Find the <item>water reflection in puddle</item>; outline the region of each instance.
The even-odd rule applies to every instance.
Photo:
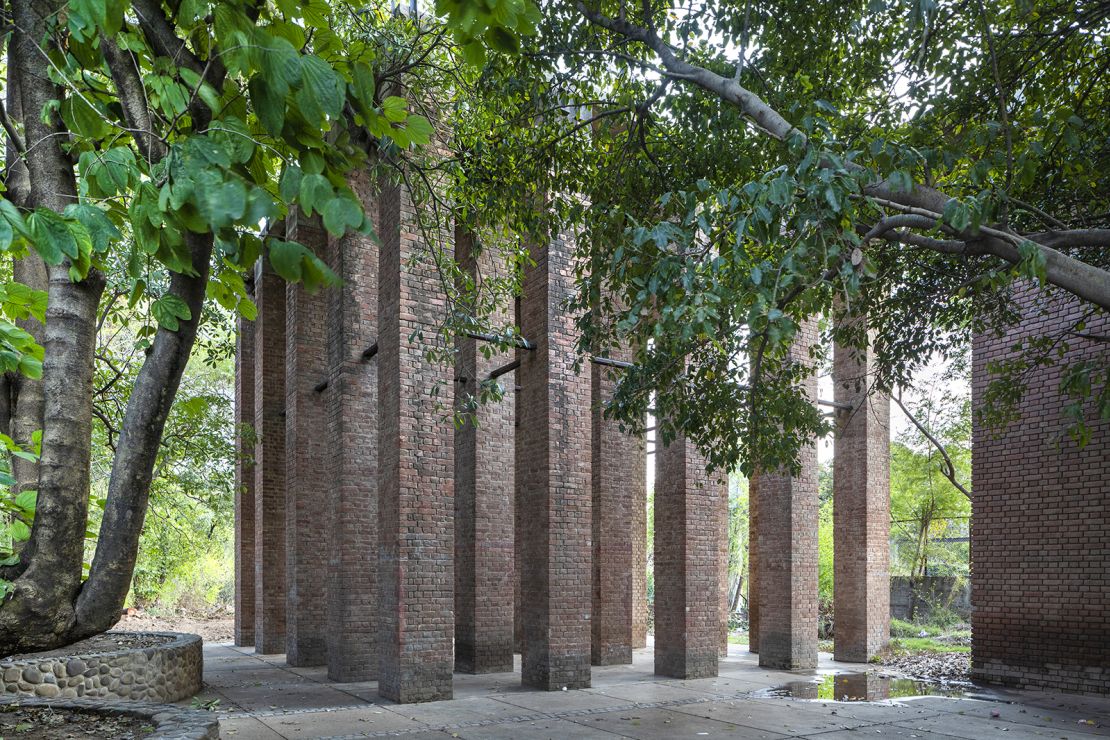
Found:
[[[919,696],[965,697],[973,687],[954,684],[944,684],[901,678],[886,677],[875,673],[856,673],[852,674],[832,674],[819,677],[815,680],[791,682],[785,685],[756,692],[760,697],[787,697],[800,699],[834,701],[878,701]]]

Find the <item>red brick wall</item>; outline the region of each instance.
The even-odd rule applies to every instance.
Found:
[[[719,609],[719,656],[724,658],[728,656],[729,588],[728,572],[729,554],[729,488],[726,480],[716,484],[718,500],[718,585],[719,597],[718,601]]]
[[[425,352],[445,317],[446,301],[438,272],[427,254],[413,205],[400,187],[383,184],[378,227],[381,243],[379,258],[379,498],[381,653],[379,692],[388,699],[405,703],[445,699],[452,696],[454,580],[453,426],[449,410],[439,406],[438,400],[449,402],[454,371],[426,360]]]
[[[889,397],[880,393],[868,394],[873,378],[874,349],[859,350],[838,346],[834,350],[834,393],[836,402],[851,405],[855,410],[839,412],[837,419],[839,426],[835,440],[834,475],[834,610],[836,659],[849,662],[867,662],[889,642],[890,612],[889,558],[890,498],[890,464]]]
[[[1068,400],[1059,392],[1060,366],[1029,370],[1021,420],[1003,430],[973,429],[973,514],[971,538],[973,625],[972,672],[974,679],[1017,686],[1035,686],[1075,691],[1110,693],[1110,421],[1092,422],[1090,442],[1081,449],[1067,435],[1068,422],[1060,413]],[[978,405],[989,379],[987,363],[1009,357],[1019,339],[1059,332],[1070,328],[1087,313],[1077,302],[1062,297],[1050,302],[1028,287],[1019,293],[1024,315],[1003,337],[979,335],[973,343],[973,402]],[[1069,336],[1066,363],[1085,360],[1104,365],[1110,362],[1110,344]],[[1110,316],[1092,316],[1081,331],[1103,336],[1110,335]]]
[[[748,597],[748,651],[757,654],[759,650],[760,622],[760,598],[759,587],[760,583],[758,538],[760,529],[759,512],[759,474],[750,477],[748,485],[749,516],[748,549],[748,571],[747,575]]]
[[[278,654],[285,652],[286,579],[285,574],[285,440],[286,284],[263,259],[256,270],[255,293],[258,314],[254,323],[255,337],[255,456],[255,645],[257,653]]]
[[[239,317],[237,337],[235,367],[235,606],[234,643],[240,646],[254,646],[255,598],[254,569],[255,541],[254,518],[255,514],[254,427],[255,404],[254,399],[254,324]]]
[[[591,368],[591,451],[593,575],[592,622],[592,662],[595,666],[632,663],[634,576],[635,554],[634,539],[637,535],[636,509],[644,509],[643,499],[646,483],[645,447],[641,438],[623,433],[618,423],[604,417],[604,408],[616,388],[620,370],[594,363]],[[629,351],[612,350],[608,355],[614,359],[630,360]]]
[[[588,369],[574,372],[576,328],[563,302],[574,292],[573,246],[561,236],[532,248],[533,265],[525,266],[520,312],[521,334],[536,344],[535,351],[518,351],[522,364],[517,373],[520,390],[516,444],[516,476],[521,517],[521,612],[524,638],[522,680],[525,685],[550,690],[590,686],[591,629],[590,625],[591,591],[590,381]]]
[[[327,658],[326,627],[326,549],[320,546],[319,529],[323,521],[330,489],[327,462],[326,407],[325,396],[315,388],[329,377],[326,344],[327,324],[326,317],[327,297],[323,290],[311,295],[301,283],[286,285],[286,444],[285,455],[286,473],[285,514],[287,602],[286,611],[286,661],[291,666],[324,665]],[[302,244],[321,257],[326,257],[328,237],[318,217],[310,218],[302,214],[290,214],[288,238]]]
[[[363,353],[378,340],[378,247],[374,238],[353,232],[333,240],[329,264],[343,282],[327,292],[329,384],[326,392],[328,455],[327,537],[328,631],[328,677],[336,681],[366,681],[378,678],[377,572],[378,568],[378,503],[377,484],[378,396],[377,357],[363,360]],[[349,183],[372,218],[377,221],[377,187],[366,170],[353,175]]]
[[[817,662],[817,639],[818,511],[816,447],[811,444],[800,450],[801,471],[796,477],[784,472],[760,472],[755,487],[758,498],[758,522],[755,546],[758,550],[759,646],[760,666],[793,669],[814,668]],[[817,325],[814,319],[800,327],[791,353],[796,362],[810,362],[809,348],[817,342]],[[812,375],[804,382],[807,394],[816,402],[818,381]]]
[[[470,409],[467,402],[479,393],[479,382],[487,378],[490,371],[511,361],[515,353],[497,353],[487,358],[474,338],[459,337],[454,398],[458,411],[474,413],[475,419],[455,429],[455,670],[476,673],[512,671],[514,646],[514,436],[515,372],[499,376],[505,398]],[[483,276],[490,279],[505,269],[497,263],[497,256],[490,253],[476,254],[472,235],[462,226],[456,230],[455,251],[460,267],[480,281]],[[508,323],[508,309],[494,314],[495,324]]]
[[[717,675],[720,634],[720,609],[718,569],[721,484],[707,475],[705,461],[691,444],[680,436],[669,445],[657,447],[654,517],[655,629],[654,668],[657,675],[688,679]]]
[[[643,477],[643,485],[634,500],[631,515],[631,527],[633,535],[633,582],[632,645],[634,649],[646,647],[647,641],[647,624],[648,620],[646,543],[647,537],[646,493],[646,451],[641,459],[640,466]]]

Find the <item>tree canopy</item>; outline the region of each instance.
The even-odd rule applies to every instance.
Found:
[[[489,329],[511,343],[516,327],[488,327],[494,308],[515,294],[530,245],[559,231],[573,235],[579,266],[576,312],[582,358],[626,346],[635,354],[608,412],[636,430],[653,408],[664,440],[684,431],[719,468],[793,465],[798,447],[828,426],[796,382],[812,369],[790,361],[789,349],[803,321],[820,318],[825,338],[878,353],[872,387],[884,392],[905,384],[931,355],[953,355],[974,332],[997,330],[1016,317],[1009,289],[1019,280],[1076,297],[1093,313],[1110,309],[1110,122],[1107,117],[1110,4],[885,0],[822,3],[584,0],[443,0],[413,16],[383,0],[68,0],[11,0],[6,6],[7,99],[0,116],[6,146],[0,244],[11,277],[0,292],[0,430],[12,458],[6,507],[32,524],[27,543],[0,564],[0,652],[70,642],[114,624],[129,586],[165,426],[200,327],[255,313],[246,286],[260,259],[283,277],[315,290],[336,280],[319,256],[269,228],[293,211],[319,217],[331,235],[375,229],[347,182],[352,171],[369,168],[408,187],[433,236],[453,220],[506,261],[504,274],[476,280],[457,269],[450,244],[432,236],[424,256],[441,266],[450,307],[428,352],[451,362],[453,332]],[[1080,427],[1087,413],[1110,417],[1110,364],[1087,363],[1068,372]],[[99,540],[87,578],[82,569],[95,430],[109,469]],[[134,380],[107,413],[94,392],[113,376]],[[1078,323],[1028,351],[1093,340]],[[105,344],[105,332],[123,323],[129,347]]]

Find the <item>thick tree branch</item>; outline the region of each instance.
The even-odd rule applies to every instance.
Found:
[[[770,136],[781,141],[808,142],[806,136],[757,95],[743,87],[736,81],[679,58],[673,49],[651,29],[637,26],[621,19],[613,19],[578,2],[579,10],[589,22],[625,37],[643,43],[658,56],[667,75],[693,84],[740,108],[745,115]],[[1110,311],[1110,273],[1062,253],[1042,241],[1032,240],[1040,246],[1045,262],[1045,273],[1047,281],[1085,300]],[[938,214],[943,213],[950,197],[934,188],[916,184],[907,192],[887,180],[864,185],[864,195]],[[984,252],[995,255],[1015,265],[1022,263],[1023,257],[1016,245],[1005,239],[990,234],[977,239],[974,234],[960,234],[968,240],[974,239]],[[821,163],[824,167],[841,166],[857,174],[865,172],[863,166],[850,162],[835,163],[826,157]]]
[[[126,120],[143,156],[152,164],[165,156],[166,149],[165,143],[154,135],[153,121],[144,88],[136,61],[130,52],[125,52],[110,38],[101,36],[101,48],[117,90]]]
[[[76,604],[76,616],[81,628],[90,634],[105,630],[117,621],[130,585],[157,455],[167,419],[195,340],[204,301],[213,242],[212,234],[189,234],[187,238],[192,256],[193,275],[173,273],[169,292],[183,300],[190,310],[190,318],[181,321],[178,330],[159,329],[150,352],[136,379],[121,426],[111,473],[99,540],[89,577]]]

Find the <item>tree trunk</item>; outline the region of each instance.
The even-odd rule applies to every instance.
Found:
[[[98,302],[104,286],[103,276],[93,270],[83,282],[71,281],[68,262],[47,268],[49,302],[43,345],[45,350],[42,385],[44,397],[42,452],[39,465],[38,506],[30,543],[25,550],[26,571],[15,581],[11,598],[0,607],[0,653],[41,649],[66,641],[74,626],[74,600],[80,588],[90,477],[93,367]],[[14,28],[10,42],[9,75],[18,79],[27,148],[26,160],[29,178],[28,207],[45,207],[59,212],[78,199],[72,163],[61,147],[66,132],[54,114],[44,119],[42,112],[50,101],[62,99],[62,91],[50,81],[37,41],[49,42],[62,5],[58,0],[12,0]]]
[[[190,306],[191,318],[181,321],[178,331],[158,330],[152,349],[137,377],[125,414],[113,464],[99,540],[89,579],[77,602],[77,618],[82,627],[97,632],[107,629],[118,621],[131,582],[148,501],[154,466],[165,424],[193,346],[205,297],[212,243],[212,236],[191,234],[187,236],[190,244],[194,276],[173,274],[170,291]]]
[[[0,655],[57,647],[106,630],[118,621],[132,578],[155,463],[166,421],[193,346],[205,298],[213,240],[211,234],[188,234],[193,274],[172,274],[169,291],[187,304],[191,315],[174,331],[159,329],[130,396],[114,458],[98,546],[88,581],[81,582],[90,479],[93,371],[99,301],[105,282],[95,270],[82,282],[71,282],[67,263],[47,269],[49,304],[43,340],[45,351],[42,386],[44,394],[43,445],[38,477],[39,503],[31,540],[22,559],[27,569],[15,580],[12,598],[0,605]],[[9,76],[18,83],[26,133],[28,187],[27,207],[46,207],[58,212],[77,199],[73,164],[59,145],[66,140],[64,127],[53,117],[44,121],[39,113],[50,100],[62,99],[62,92],[48,80],[38,39],[52,44],[50,32],[63,3],[59,1],[13,0],[14,30],[10,47]],[[108,40],[106,54],[130,124],[139,131],[150,131],[149,111],[135,104],[142,85],[132,73],[125,54]],[[156,4],[144,3],[143,30],[156,35],[157,47],[173,45],[162,32],[170,28],[155,17]],[[166,149],[153,139],[140,142],[142,151],[153,163]],[[207,122],[207,111],[199,106],[192,111],[196,122]]]

